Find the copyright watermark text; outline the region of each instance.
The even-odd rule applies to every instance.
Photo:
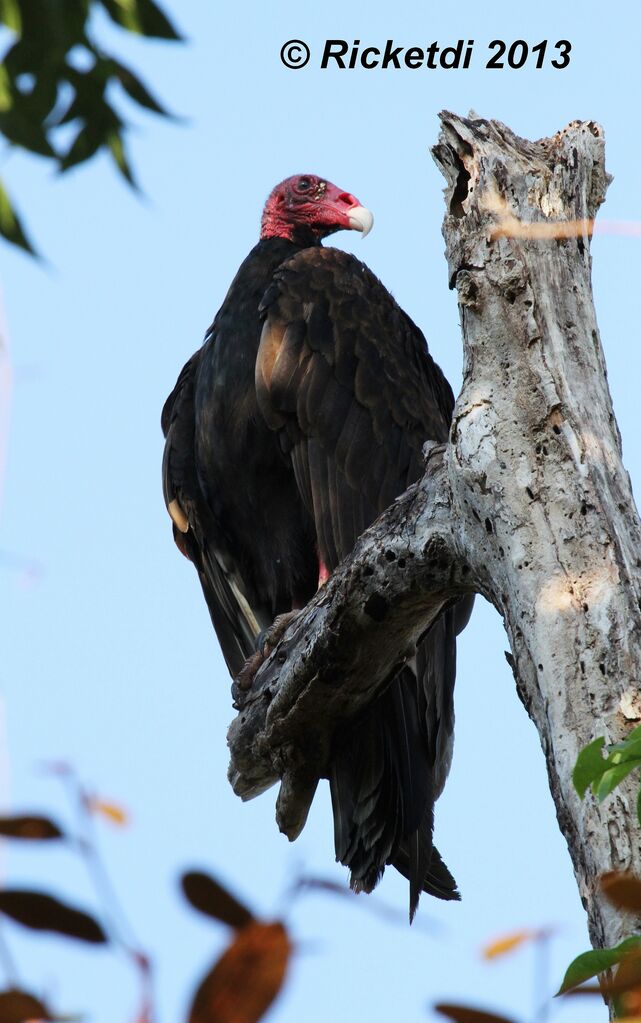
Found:
[[[309,48],[303,40],[290,40],[283,45],[280,52],[280,59],[285,66],[290,69],[298,69],[306,66],[310,59],[311,53]]]
[[[454,43],[442,46],[436,41],[424,46],[397,45],[391,38],[374,46],[359,40],[326,39],[318,64],[319,69],[337,68],[342,70],[360,68],[371,69],[468,69],[482,60],[484,67],[490,70],[551,67],[557,69],[565,69],[570,63],[572,46],[569,40],[529,42],[520,38],[509,42],[497,38],[478,48],[473,39],[459,39]],[[288,69],[299,69],[309,64],[312,55],[309,45],[302,40],[292,39],[283,44],[280,51],[280,60]],[[475,55],[475,49],[484,51]]]

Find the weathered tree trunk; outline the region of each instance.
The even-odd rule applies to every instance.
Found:
[[[589,249],[592,220],[607,188],[602,131],[596,124],[574,122],[554,137],[533,143],[517,138],[501,123],[445,114],[434,156],[447,181],[444,230],[451,286],[458,289],[464,346],[464,382],[455,410],[448,446],[429,450],[425,478],[395,503],[361,538],[353,554],[301,614],[258,676],[230,730],[230,778],[237,794],[248,799],[281,778],[277,815],[281,829],[294,838],[302,827],[319,777],[324,774],[335,725],[358,713],[380,693],[391,670],[448,602],[472,591],[484,594],[502,615],[512,650],[510,659],[520,696],[539,732],[561,829],[566,837],[595,946],[616,944],[630,928],[601,897],[595,880],[604,871],[626,868],[641,874],[641,847],[635,818],[633,784],[623,784],[605,804],[578,800],[570,778],[579,750],[597,735],[619,741],[641,715],[641,528],[621,454],[592,300]]]

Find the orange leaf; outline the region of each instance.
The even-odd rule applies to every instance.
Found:
[[[621,1003],[625,1015],[634,1016],[641,1014],[641,952],[636,949],[636,955],[633,951],[623,959],[619,965],[615,975],[614,982],[622,992]]]
[[[252,922],[236,933],[234,939],[201,983],[195,995],[189,1017],[189,1023],[258,1023],[279,992],[284,980],[292,947],[283,923]]]
[[[631,990],[624,994],[621,1000],[623,1009],[627,1015],[634,1016],[641,1016],[641,987],[636,987],[635,989]]]
[[[498,938],[482,947],[481,951],[482,957],[489,960],[497,958],[510,952],[526,942],[535,940],[542,936],[542,932],[530,929],[523,929]]]
[[[129,816],[126,810],[117,804],[92,797],[88,801],[88,807],[91,812],[100,814],[106,818],[112,823],[121,827],[126,826],[129,822]]]

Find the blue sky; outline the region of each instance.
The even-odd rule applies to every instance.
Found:
[[[197,864],[220,875],[266,917],[283,911],[286,888],[298,870],[344,880],[334,860],[328,793],[320,791],[303,836],[291,847],[274,826],[274,792],[244,806],[227,786],[225,731],[232,716],[229,683],[194,572],[174,548],[160,489],[160,408],[185,360],[197,348],[238,265],[255,241],[264,198],[277,181],[294,172],[318,172],[354,194],[375,213],[375,228],[366,241],[344,234],[334,240],[368,262],[425,332],[433,354],[458,390],[461,348],[455,295],[448,291],[441,233],[443,182],[429,156],[441,108],[499,118],[529,139],[551,134],[574,118],[594,118],[605,126],[608,170],[615,175],[602,214],[609,219],[641,220],[638,202],[639,139],[633,106],[639,92],[638,13],[630,4],[565,3],[432,5],[400,0],[394,4],[272,2],[166,3],[188,40],[185,46],[139,42],[104,24],[100,31],[185,122],[170,124],[132,111],[131,156],[147,197],[142,202],[119,183],[105,158],[60,178],[35,159],[4,152],[1,173],[51,265],[47,270],[5,247],[2,254],[2,289],[15,371],[2,511],[1,550],[37,569],[30,580],[5,557],[0,573],[3,656],[0,671],[6,772],[0,795],[8,808],[42,808],[69,822],[69,810],[57,782],[37,769],[44,758],[68,758],[93,788],[128,807],[132,820],[126,831],[99,824],[104,856],[142,942],[154,957],[160,1023],[183,1019],[190,991],[227,936],[182,904],[176,882],[179,871]],[[532,1018],[532,956],[530,948],[491,965],[480,962],[478,947],[490,937],[519,927],[559,926],[552,952],[551,987],[558,983],[569,960],[589,943],[565,843],[558,831],[538,738],[519,701],[503,653],[508,643],[495,611],[480,601],[460,643],[455,756],[449,783],[437,808],[436,841],[462,888],[460,906],[424,899],[419,914],[434,932],[381,923],[364,905],[310,894],[287,911],[299,947],[286,989],[269,1017],[276,1023],[336,1019],[413,1023],[430,1018],[427,1007],[435,1000],[466,1001],[522,1018]],[[133,1022],[136,992],[130,969],[119,957],[5,926],[25,983],[49,996],[61,1010],[87,1010],[95,1023]],[[641,479],[637,392],[641,356],[634,332],[639,240],[604,236],[593,239],[595,297],[613,397],[633,484]],[[474,62],[468,71],[318,69],[325,38],[415,46],[475,39]],[[81,865],[67,848],[1,849],[0,868],[11,883],[38,883],[92,906],[94,897]],[[485,70],[486,46],[496,38],[572,42],[572,61],[567,69]],[[306,40],[313,52],[309,67],[290,72],[279,63],[279,49],[291,37]],[[388,870],[377,897],[405,911],[406,882]],[[602,1019],[603,1008],[581,1004],[555,1010],[568,1023]]]

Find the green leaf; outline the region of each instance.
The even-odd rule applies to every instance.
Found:
[[[641,937],[634,936],[626,939],[618,945],[613,948],[592,950],[584,953],[575,958],[568,968],[560,988],[557,994],[561,995],[573,989],[587,980],[600,974],[622,961],[630,950],[641,945]]]
[[[103,95],[104,89],[97,88],[96,83],[91,81],[88,74],[78,75],[72,72],[68,77],[75,90],[73,97],[67,108],[59,113],[55,121],[56,126],[67,124],[75,120],[90,121],[96,117],[96,113],[104,103]]]
[[[116,131],[112,131],[107,138],[107,145],[117,166],[121,173],[134,190],[138,190],[138,186],[136,182],[125,152],[123,139],[121,134]]]
[[[39,155],[54,159],[56,155],[49,141],[41,123],[33,120],[26,114],[21,113],[15,105],[8,110],[0,113],[0,132],[12,143]]]
[[[22,30],[22,23],[20,7],[18,0],[0,0],[0,22],[5,25],[19,35]]]
[[[622,763],[608,769],[602,774],[601,778],[592,783],[594,793],[599,802],[603,801],[624,778],[634,770],[641,766],[641,759],[636,759]]]
[[[9,196],[0,181],[0,235],[13,244],[23,249],[34,257],[39,258],[37,252],[26,235],[19,218],[13,207]]]
[[[623,744],[626,744],[631,741],[641,740],[641,724],[632,729],[625,739]]]
[[[0,891],[0,912],[30,929],[50,931],[91,943],[105,943],[108,939],[99,923],[91,916],[85,912],[63,903],[53,896],[40,892],[18,889],[5,889]]]
[[[19,119],[21,124],[39,125],[42,130],[42,136],[46,141],[47,150],[44,154],[52,157],[53,153],[48,137],[50,125],[46,122],[56,103],[60,82],[56,71],[52,72],[45,70],[37,76],[29,91],[24,91],[14,88],[12,92],[12,115],[15,119]],[[41,145],[41,139],[36,142]]]
[[[602,736],[593,741],[580,751],[572,775],[574,786],[580,798],[584,797],[589,786],[607,770],[607,762],[602,756],[601,752],[605,741]]]
[[[22,30],[21,37],[32,48],[34,55],[38,55],[38,67],[44,62],[58,59],[77,44],[82,44],[86,37],[86,26],[91,4],[90,0],[66,0],[62,3],[58,0],[18,0],[22,19]]]
[[[99,58],[95,62],[93,66],[84,71],[79,71],[68,63],[64,64],[64,76],[72,87],[74,91],[73,99],[64,113],[60,114],[57,120],[57,124],[64,124],[79,118],[88,124],[96,125],[107,120],[114,115],[104,97],[105,91],[108,85],[111,72],[109,66],[110,62]]]
[[[113,73],[132,100],[144,107],[160,115],[169,117],[169,114],[153,96],[139,78],[129,69],[112,58],[111,62]]]
[[[632,734],[623,742],[609,747],[609,756],[613,763],[618,763],[633,758],[641,758],[641,735],[632,739]]]
[[[90,159],[106,141],[103,131],[94,125],[85,124],[81,127],[66,154],[59,163],[61,172],[66,171],[77,165]]]
[[[3,64],[0,64],[0,112],[10,109],[13,103],[13,99],[10,78],[6,68]]]
[[[149,37],[180,41],[181,37],[161,9],[151,0],[99,0],[113,21],[123,28],[131,32]]]

